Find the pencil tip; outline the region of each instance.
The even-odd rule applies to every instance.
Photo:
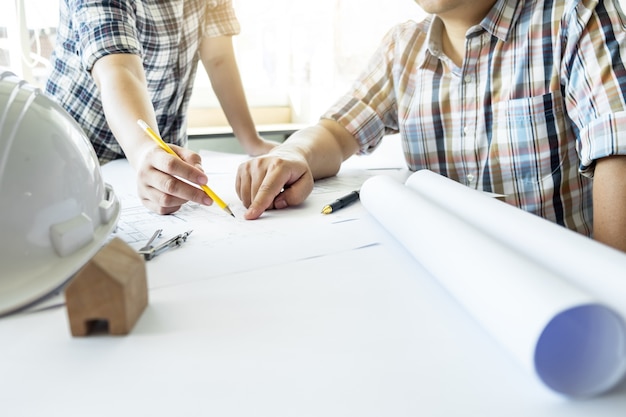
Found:
[[[235,216],[228,206],[226,206],[222,209],[225,211],[229,214],[234,218],[236,218]]]

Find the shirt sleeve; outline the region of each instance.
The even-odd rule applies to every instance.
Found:
[[[565,85],[565,98],[568,114],[578,131],[578,140],[577,147],[581,164],[580,172],[592,178],[596,160],[611,155],[626,154],[626,70],[623,62],[626,57],[626,36],[624,15],[617,0],[607,0],[603,2],[583,0],[575,3],[576,7],[564,14],[567,31],[566,40],[563,44],[565,53],[561,69]]]
[[[406,24],[393,27],[386,35],[369,62],[365,70],[353,84],[349,91],[342,97],[323,114],[321,118],[335,120],[349,131],[358,141],[360,145],[359,153],[364,154],[372,152],[380,143],[385,134],[398,133],[398,117],[397,90],[395,86],[394,66],[399,62],[398,54],[402,55],[402,32],[411,29]]]
[[[240,25],[238,20],[231,0],[212,0],[207,2],[207,15],[205,21],[206,23],[204,27],[203,35],[208,37],[229,36],[240,34]]]
[[[72,18],[72,23],[77,35],[77,51],[84,69],[90,72],[97,60],[104,56],[114,53],[127,53],[141,55],[141,48],[136,27],[136,12],[132,2],[111,0],[106,2],[89,0],[70,1],[70,11]]]

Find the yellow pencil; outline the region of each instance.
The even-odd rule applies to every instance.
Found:
[[[146,132],[148,136],[152,139],[164,150],[174,156],[180,159],[180,158],[170,147],[167,143],[162,140],[159,136],[147,123],[142,120],[138,120],[137,122],[140,127]],[[235,217],[234,215],[226,203],[206,185],[200,185],[201,189],[214,201],[218,204],[220,208],[221,208],[232,216]]]

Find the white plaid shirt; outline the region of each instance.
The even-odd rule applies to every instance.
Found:
[[[56,45],[52,58],[52,71],[47,81],[45,91],[63,106],[84,129],[91,141],[101,162],[123,157],[123,152],[106,123],[98,90],[90,74],[93,65],[100,58],[111,53],[123,53],[136,54],[142,58],[147,80],[148,90],[155,110],[160,132],[166,142],[186,145],[186,113],[199,57],[198,50],[202,36],[233,35],[239,33],[240,27],[230,0],[114,0],[110,1],[78,0],[62,0],[60,11],[60,19]]]
[[[421,23],[408,22],[391,29],[358,82],[322,117],[337,120],[359,140],[363,154],[377,147],[385,134],[400,132],[408,167],[414,170],[429,169],[474,188],[506,195],[507,202],[586,235],[592,235],[592,177],[595,160],[614,154],[626,154],[626,30],[626,22],[617,0],[596,1],[498,0],[482,22],[467,32],[464,60],[460,68],[442,53],[442,21],[431,16]]]

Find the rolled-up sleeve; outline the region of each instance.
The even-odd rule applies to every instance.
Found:
[[[138,37],[135,19],[136,11],[132,1],[110,1],[106,2],[96,1],[76,1],[71,3],[72,23],[77,33],[77,52],[80,57],[81,64],[86,71],[90,71],[97,60],[104,56],[115,53],[127,53],[141,55],[142,49]]]
[[[577,7],[572,7],[565,17],[569,30],[567,41],[564,48],[566,52],[562,70],[567,81],[565,93],[568,114],[578,130],[578,150],[580,161],[580,170],[583,175],[592,177],[596,160],[613,155],[626,155],[626,36],[624,15],[617,1],[596,2],[592,1],[579,1]]]
[[[206,22],[202,35],[210,37],[238,35],[240,32],[240,25],[238,20],[231,0],[208,0]]]

